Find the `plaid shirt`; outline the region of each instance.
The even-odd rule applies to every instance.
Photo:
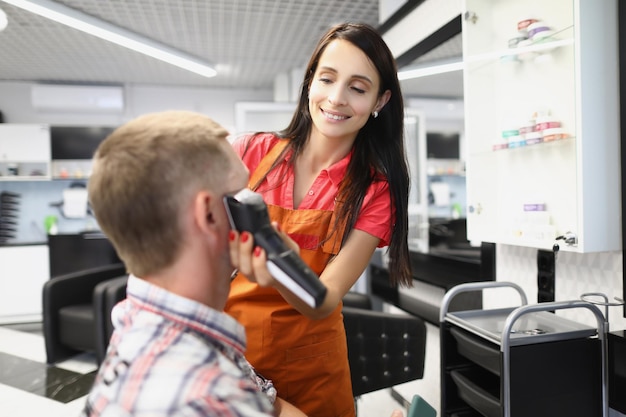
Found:
[[[242,326],[231,317],[194,301],[176,295],[130,275],[127,287],[127,299],[114,308],[112,317],[115,328],[105,360],[101,366],[81,416],[225,416],[273,416],[273,408],[269,399],[276,394],[271,383],[257,376],[244,357],[245,343],[245,332]]]

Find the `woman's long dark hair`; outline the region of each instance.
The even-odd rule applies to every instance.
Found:
[[[412,280],[407,240],[408,226],[408,202],[409,176],[404,147],[404,110],[402,94],[397,76],[397,67],[392,54],[382,38],[375,29],[365,24],[346,23],[333,26],[320,40],[308,64],[302,86],[297,110],[287,128],[278,134],[282,137],[290,139],[290,146],[297,156],[302,152],[309,137],[312,125],[312,120],[308,105],[308,91],[322,54],[329,43],[337,39],[346,40],[362,50],[376,67],[380,77],[380,87],[378,97],[388,90],[392,93],[389,102],[382,108],[377,118],[371,117],[357,135],[353,148],[354,152],[341,186],[337,200],[341,202],[338,215],[339,224],[346,224],[344,241],[356,222],[365,195],[370,185],[382,175],[388,182],[393,205],[395,209],[395,218],[389,250],[389,273],[391,284],[395,286],[400,285],[411,286]]]

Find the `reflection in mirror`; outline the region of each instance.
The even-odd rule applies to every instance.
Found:
[[[444,245],[449,248],[460,243],[469,245],[464,232],[466,205],[465,200],[464,137],[463,133],[464,119],[463,100],[411,98],[406,101],[408,107],[406,121],[407,151],[411,173],[410,216],[409,242],[412,250],[420,252],[429,252],[434,248]],[[411,122],[411,118],[420,124],[418,129]],[[431,139],[430,150],[428,142],[429,135]]]
[[[402,67],[398,70],[407,110],[421,113],[424,136],[419,137],[420,145],[407,145],[407,151],[415,152],[420,148],[422,153],[408,156],[412,176],[409,241],[411,249],[420,252],[430,252],[432,248],[444,245],[452,245],[459,241],[467,243],[464,229],[466,205],[465,201],[464,122],[463,94],[462,49],[462,38],[459,32],[425,52],[407,60],[405,55],[401,60]]]

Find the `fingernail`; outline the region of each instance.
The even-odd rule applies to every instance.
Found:
[[[257,246],[254,249],[253,253],[255,257],[259,257],[261,254],[261,247]]]
[[[236,236],[235,237],[235,232],[232,230],[230,230],[229,233],[229,239],[231,242],[234,241]]]
[[[250,236],[251,235],[247,232],[243,232],[241,236],[241,240],[243,243],[247,242]]]

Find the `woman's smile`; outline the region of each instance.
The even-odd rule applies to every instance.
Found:
[[[345,120],[350,118],[350,116],[343,115],[339,113],[333,112],[328,111],[322,108],[321,111],[326,118],[333,121],[340,121]]]

